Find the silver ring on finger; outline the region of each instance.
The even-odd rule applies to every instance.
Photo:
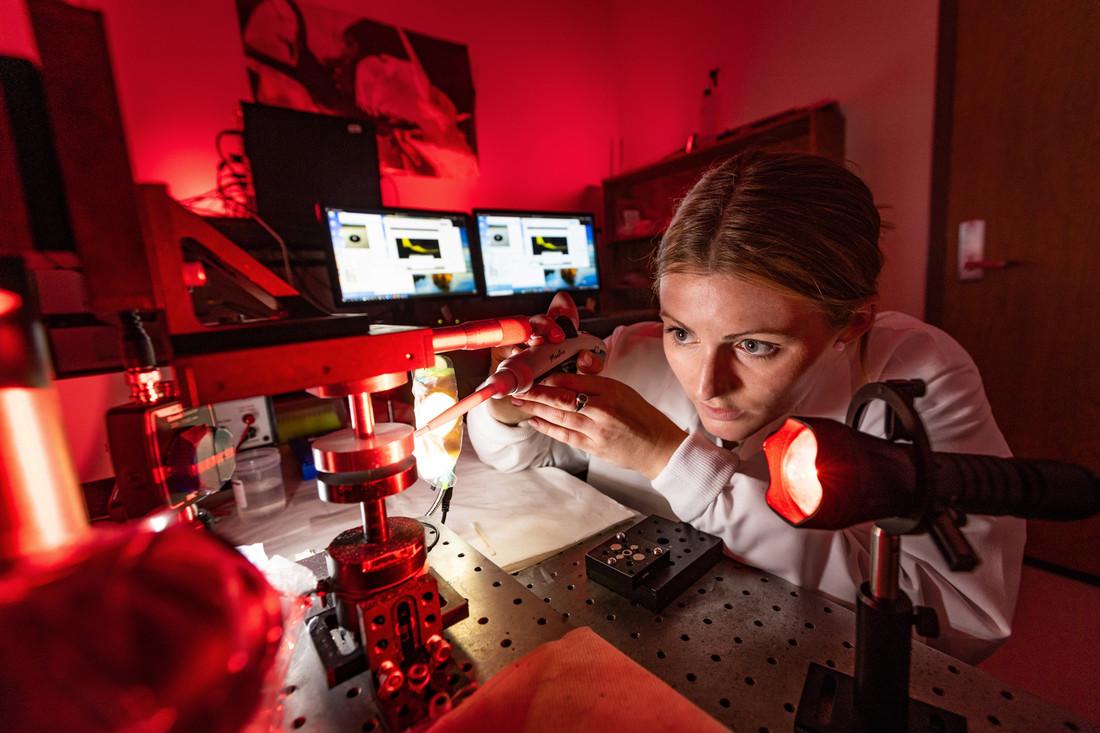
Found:
[[[575,412],[580,412],[587,405],[589,400],[589,396],[586,393],[580,392],[576,395],[574,406]]]

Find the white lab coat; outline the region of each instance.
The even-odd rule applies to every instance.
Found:
[[[765,503],[768,475],[761,444],[779,421],[744,441],[736,451],[725,450],[701,426],[697,413],[669,367],[663,353],[660,323],[645,323],[619,328],[608,340],[608,354],[603,375],[624,382],[690,434],[655,481],[553,440],[524,424],[509,427],[494,420],[483,405],[468,415],[469,435],[481,461],[505,472],[549,464],[575,471],[587,467],[587,481],[602,492],[640,511],[678,519],[722,538],[729,554],[744,562],[852,606],[858,585],[869,576],[869,524],[838,531],[795,529],[783,521]],[[927,395],[915,401],[935,451],[1010,456],[989,407],[977,369],[967,353],[947,334],[902,313],[879,313],[870,332],[862,366],[857,348],[827,352],[817,366],[812,388],[791,414],[844,420],[851,397],[865,382],[893,379],[923,379]],[[977,569],[966,574],[949,571],[928,535],[903,537],[900,584],[915,604],[933,607],[940,617],[940,638],[926,640],[933,646],[973,664],[987,656],[1009,635],[1020,577],[1025,531],[1023,520],[1006,517],[971,516],[963,531],[981,559]],[[862,425],[863,431],[882,436],[882,403],[870,406]]]

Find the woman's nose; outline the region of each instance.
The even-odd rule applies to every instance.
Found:
[[[697,389],[699,400],[706,401],[728,392],[732,389],[734,378],[731,367],[721,349],[707,355],[699,373]]]

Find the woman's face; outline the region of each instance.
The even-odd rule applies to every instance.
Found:
[[[694,405],[708,433],[728,441],[741,441],[788,413],[807,391],[813,379],[813,366],[822,359],[841,356],[832,348],[840,336],[840,329],[831,325],[820,310],[800,299],[726,275],[667,274],[659,282],[664,351],[671,368]]]

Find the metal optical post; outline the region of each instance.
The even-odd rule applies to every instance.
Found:
[[[958,515],[935,510],[927,503],[909,517],[880,520],[872,527],[870,550],[870,580],[861,584],[857,595],[854,679],[816,664],[811,663],[796,720],[796,730],[828,733],[843,731],[966,731],[966,718],[909,698],[909,685],[913,628],[923,637],[938,637],[938,620],[934,609],[914,606],[906,593],[899,588],[901,534],[925,532],[931,522],[933,536],[942,552],[945,542],[958,549],[969,570],[976,564],[976,557],[956,523]],[[871,402],[885,401],[885,431],[888,442],[903,441],[913,444],[918,484],[927,480],[930,449],[927,435],[912,402],[924,394],[925,384],[915,381],[870,384],[857,392],[849,408],[846,422],[851,428],[858,428]],[[944,552],[953,569],[962,569]]]

